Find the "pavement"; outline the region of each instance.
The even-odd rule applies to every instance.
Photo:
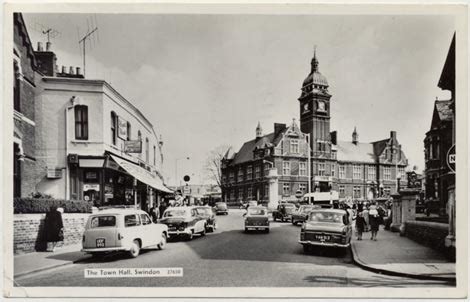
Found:
[[[81,244],[66,246],[57,249],[53,252],[36,252],[18,255],[15,255],[14,260],[14,277],[16,278],[38,272],[40,272],[51,269],[70,264],[89,258],[90,256],[80,251],[81,247]]]
[[[370,240],[370,232],[363,233],[363,238],[360,242],[354,237],[351,243],[351,248],[354,262],[362,268],[378,273],[413,278],[433,280],[454,281],[455,283],[456,273],[455,262],[451,262],[438,252],[430,248],[417,243],[408,238],[400,236],[400,234],[381,229],[378,233],[377,241]]]

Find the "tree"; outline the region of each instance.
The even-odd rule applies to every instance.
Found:
[[[208,178],[214,182],[220,187],[222,182],[221,180],[222,176],[221,169],[221,162],[223,158],[226,153],[231,147],[228,145],[220,145],[209,152],[209,153],[204,165],[204,170],[208,173]]]

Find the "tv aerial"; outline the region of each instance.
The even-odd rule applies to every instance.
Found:
[[[85,76],[86,72],[86,46],[88,45],[89,50],[91,50],[95,45],[95,44],[99,43],[99,36],[98,31],[97,20],[96,15],[92,15],[92,17],[91,18],[87,18],[87,29],[86,33],[82,36],[81,37],[79,28],[77,28],[78,40],[78,44],[82,47],[83,63],[83,76]],[[89,43],[86,42],[88,41]]]
[[[33,28],[36,31],[43,34],[43,35],[47,35],[47,42],[50,42],[51,38],[55,38],[60,35],[60,32],[53,28],[42,24],[37,22],[35,22]]]

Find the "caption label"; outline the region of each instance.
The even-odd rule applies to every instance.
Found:
[[[84,278],[105,278],[140,277],[183,277],[183,268],[118,268],[105,268],[101,269],[84,269]]]

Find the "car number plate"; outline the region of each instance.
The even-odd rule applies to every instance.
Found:
[[[323,242],[324,241],[328,241],[332,238],[331,237],[330,235],[317,235],[314,237],[318,240]]]
[[[104,248],[105,246],[105,239],[103,238],[100,238],[96,239],[96,247],[99,248]]]

